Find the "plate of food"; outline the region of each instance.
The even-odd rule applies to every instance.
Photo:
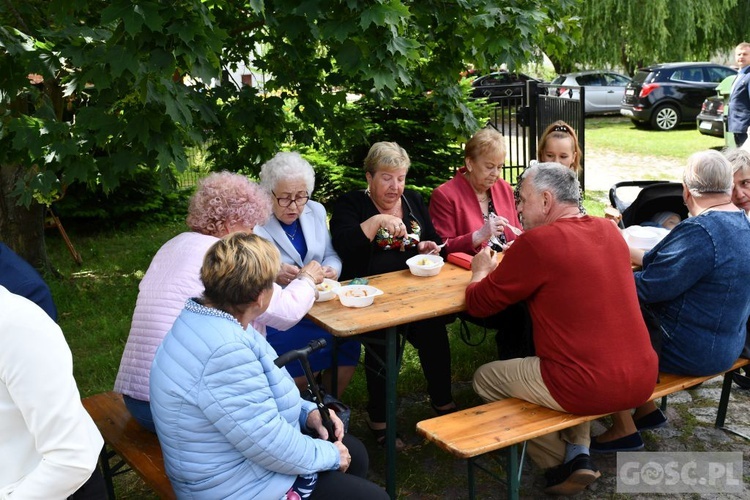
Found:
[[[318,292],[318,297],[315,302],[323,302],[328,301],[332,299],[336,296],[335,290],[341,286],[339,282],[325,277],[321,283],[316,285],[316,288]]]
[[[339,297],[340,301],[344,306],[357,308],[366,307],[372,304],[375,297],[384,293],[382,290],[368,285],[345,285],[335,289],[334,291]]]

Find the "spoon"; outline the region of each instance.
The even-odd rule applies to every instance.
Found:
[[[447,243],[448,240],[445,241],[445,242],[437,246],[437,249],[430,252],[430,254],[439,254],[442,249]]]
[[[511,232],[512,232],[517,236],[523,234],[523,230],[512,225],[508,224],[506,224],[506,227],[510,228]]]

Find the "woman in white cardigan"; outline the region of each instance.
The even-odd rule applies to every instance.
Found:
[[[255,233],[274,243],[280,252],[282,261],[281,271],[277,277],[277,284],[285,287],[302,273],[303,266],[312,261],[321,262],[325,277],[336,280],[343,264],[333,248],[327,224],[327,215],[324,206],[310,199],[315,183],[315,176],[312,166],[296,152],[280,152],[262,166],[260,174],[260,185],[268,191],[272,198],[273,215],[263,226],[256,226]],[[271,328],[267,328],[267,339],[279,354],[306,346],[310,340],[324,338],[327,343],[326,347],[310,355],[309,359],[314,372],[323,372],[324,384],[330,388],[331,374],[324,371],[330,367],[334,340],[330,334],[306,318],[284,333]],[[337,377],[339,398],[352,378],[360,356],[360,344],[355,341],[348,341],[340,345]],[[300,365],[295,363],[287,367],[299,387],[303,390],[307,384]]]

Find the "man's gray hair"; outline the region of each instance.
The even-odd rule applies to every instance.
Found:
[[[304,182],[309,195],[312,195],[315,185],[315,175],[312,165],[297,152],[279,152],[271,159],[262,165],[259,177],[261,186],[269,192],[273,191],[281,180],[301,180]]]
[[[576,173],[571,169],[559,163],[553,162],[538,162],[525,169],[519,180],[519,186],[521,182],[528,181],[537,192],[550,191],[558,202],[565,203],[578,204],[580,196],[580,185]]]
[[[708,150],[695,153],[688,158],[683,177],[683,182],[692,195],[696,197],[700,197],[704,194],[714,193],[731,194],[733,186],[733,171],[732,166],[725,156],[719,152],[714,150]]]

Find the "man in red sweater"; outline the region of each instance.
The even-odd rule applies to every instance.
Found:
[[[520,181],[518,210],[525,232],[514,241],[499,264],[487,247],[472,260],[472,280],[466,291],[467,311],[480,318],[494,314],[511,304],[526,300],[532,319],[536,356],[489,363],[480,367],[474,375],[474,390],[486,401],[515,397],[557,410],[578,414],[610,413],[635,407],[649,400],[657,380],[658,362],[639,308],[627,245],[614,224],[604,219],[581,214],[578,207],[579,184],[573,171],[555,163],[541,163],[526,169]],[[568,495],[581,491],[600,476],[589,455],[590,433],[588,423],[538,438],[529,443],[529,455],[546,472],[547,494]]]

